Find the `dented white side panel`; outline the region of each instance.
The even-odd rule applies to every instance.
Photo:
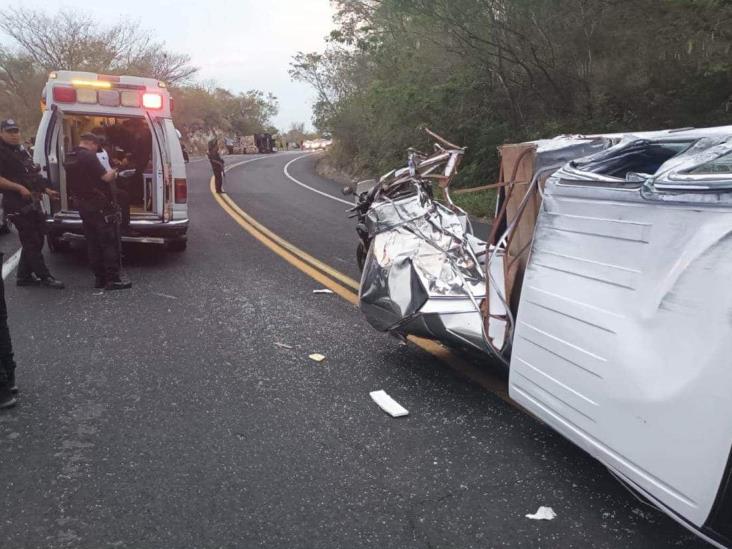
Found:
[[[510,366],[510,394],[513,399],[580,446],[696,526],[704,524],[718,491],[732,441],[732,207],[671,204],[644,200],[638,190],[584,186],[565,186],[552,181],[548,186],[523,287]]]

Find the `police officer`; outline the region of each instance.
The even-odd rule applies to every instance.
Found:
[[[4,283],[0,276],[0,409],[10,408],[16,404],[15,394],[19,391],[15,379],[15,373],[16,365],[14,358],[11,339],[7,321],[7,310],[4,292]],[[2,261],[2,253],[0,253],[0,264]]]
[[[222,188],[223,182],[224,162],[219,152],[217,139],[214,139],[209,142],[207,155],[211,165],[215,179],[215,184],[216,192],[220,194],[223,192]]]
[[[18,392],[15,375],[16,365],[14,358],[12,344],[7,319],[7,310],[4,291],[4,282],[0,276],[0,409],[13,407],[17,402],[15,396]],[[0,264],[2,264],[3,254],[0,252]]]
[[[44,242],[46,216],[41,207],[39,194],[44,193],[54,199],[58,199],[58,193],[47,187],[47,181],[37,174],[38,168],[28,153],[20,144],[20,130],[13,118],[0,121],[0,189],[3,193],[3,204],[5,212],[10,218],[18,231],[22,248],[17,274],[17,286],[44,286],[56,289],[64,289],[64,284],[53,277],[45,263],[42,253]]]
[[[119,185],[117,181],[116,192],[113,198],[120,210],[121,216],[120,230],[122,235],[129,231],[130,223],[130,204],[129,193]],[[115,160],[110,160],[110,156],[105,147],[106,137],[93,132],[97,136],[99,143],[96,155],[105,170],[112,170],[112,162],[115,162],[115,167],[119,168],[121,163]]]
[[[89,261],[95,276],[95,287],[107,290],[118,290],[131,288],[132,284],[121,279],[120,238],[120,212],[114,198],[116,170],[108,170],[103,167],[96,154],[99,146],[99,138],[91,133],[81,135],[79,145],[73,149],[73,160],[67,163],[67,169],[72,195],[81,216],[88,249]]]

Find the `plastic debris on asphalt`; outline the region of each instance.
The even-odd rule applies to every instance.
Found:
[[[331,290],[329,289],[315,289],[317,290],[313,290],[313,294],[331,294],[335,293]]]
[[[285,349],[293,349],[293,347],[289,345],[283,343],[275,342],[274,345]]]
[[[407,410],[398,403],[383,390],[370,392],[370,395],[376,404],[384,411],[393,417],[402,417],[409,414],[408,410]]]
[[[557,515],[551,507],[540,506],[535,514],[530,514],[524,515],[528,518],[534,520],[553,520]]]
[[[314,361],[319,363],[325,360],[326,357],[321,354],[316,353],[309,355],[309,358]]]

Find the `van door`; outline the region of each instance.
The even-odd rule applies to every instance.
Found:
[[[152,117],[149,113],[145,113],[153,133],[153,145],[155,155],[158,159],[155,166],[156,174],[156,202],[157,206],[156,211],[162,218],[164,222],[170,221],[172,217],[173,183],[172,178],[172,165],[169,153],[163,125],[163,120],[157,117]]]
[[[548,181],[519,305],[508,388],[514,400],[595,457],[679,521],[706,531],[720,501],[726,501],[723,513],[732,510],[732,493],[725,495],[732,442],[732,386],[730,312],[732,308],[732,193],[684,192],[677,188],[669,193],[653,192],[653,184],[618,179],[617,185],[586,172],[586,180],[570,179],[561,171]]]
[[[66,154],[63,136],[63,119],[64,113],[54,105],[51,109],[51,114],[48,121],[45,133],[43,147],[45,157],[46,175],[52,188],[58,189],[61,196],[61,210],[68,210],[69,204],[67,193],[67,187],[65,173],[63,166]],[[55,213],[55,203],[51,202],[50,207],[51,213]]]

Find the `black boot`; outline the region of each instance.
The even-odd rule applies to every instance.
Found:
[[[98,289],[102,289],[105,288],[106,284],[106,279],[105,277],[95,276],[95,283],[94,288]]]
[[[0,383],[0,409],[10,408],[16,405],[17,401],[10,389],[10,385],[6,382],[2,382],[4,383]]]
[[[49,275],[41,280],[41,284],[47,288],[56,289],[64,289],[66,285],[62,282]]]

